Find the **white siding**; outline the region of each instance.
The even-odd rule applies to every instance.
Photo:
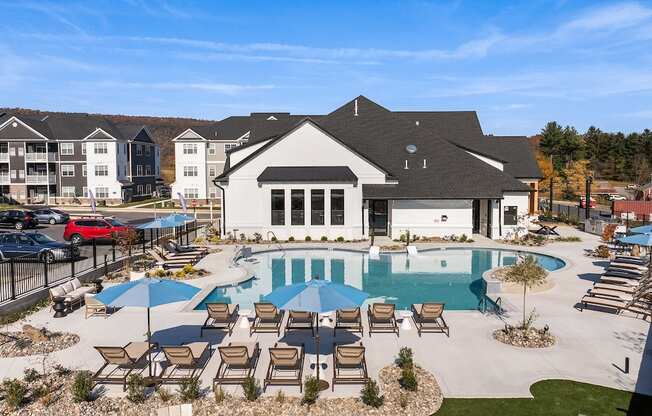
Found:
[[[472,233],[472,200],[396,200],[391,203],[391,235],[394,240],[409,230],[411,235],[426,236],[433,236],[458,235],[465,234],[470,237]]]
[[[122,187],[120,182],[118,182],[118,166],[126,166],[126,156],[117,154],[117,148],[118,144],[122,146],[121,142],[103,140],[99,141],[87,140],[86,143],[87,186],[95,195],[97,187],[107,187],[109,194],[108,199],[122,199]],[[97,165],[106,165],[108,169],[108,176],[95,176],[95,168]],[[95,154],[95,143],[106,143],[107,149],[107,153]]]
[[[239,149],[235,150],[230,153],[229,162],[231,167],[232,167],[239,163],[245,158],[270,141],[266,140],[259,143]]]
[[[189,188],[196,188],[198,191],[198,199],[207,199],[207,190],[206,171],[207,167],[206,160],[206,143],[202,141],[193,142],[185,140],[175,142],[175,182],[171,185],[172,191],[172,199],[178,199],[177,193],[184,194],[184,189]],[[184,166],[197,166],[197,176],[187,177],[184,176]],[[184,154],[183,148],[184,144],[195,144],[197,147],[197,154]]]

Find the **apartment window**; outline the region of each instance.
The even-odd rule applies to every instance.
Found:
[[[198,153],[197,144],[183,144],[183,154],[196,154]]]
[[[87,176],[87,167],[86,165],[82,165],[82,176],[85,177]]]
[[[10,178],[15,179],[16,177],[16,170],[11,170],[10,173]]]
[[[143,193],[143,185],[139,184],[138,186],[137,184],[137,195],[142,195]]]
[[[198,197],[198,189],[196,188],[184,188],[184,197],[188,199],[197,199]]]
[[[75,187],[73,186],[62,186],[61,189],[61,196],[64,197],[71,197],[71,198],[76,196]]]
[[[216,199],[217,197],[217,188],[212,187],[210,188],[209,189],[209,198],[212,199]]]
[[[94,153],[97,154],[107,154],[108,152],[108,147],[107,143],[94,143]]]
[[[61,176],[64,177],[71,177],[75,176],[75,166],[73,165],[61,165]]]
[[[184,177],[194,177],[198,176],[198,171],[197,166],[184,166]]]
[[[95,190],[95,197],[98,198],[108,198],[109,196],[108,187],[96,187]]]
[[[145,154],[146,156],[150,156],[151,154],[151,146],[147,145],[143,146],[145,147]]]
[[[10,146],[9,149],[9,155],[11,156],[15,156],[16,154],[16,148]]]
[[[18,178],[24,178],[25,176],[25,171],[23,170],[18,170]]]
[[[88,198],[88,189],[85,185],[83,188],[82,186],[82,193],[83,197]]]
[[[86,143],[82,143],[81,146],[81,154],[84,155],[86,154]]]
[[[216,176],[216,171],[215,167],[209,167],[209,177],[213,177]]]
[[[504,217],[504,225],[517,225],[518,220],[517,219],[517,206],[505,206],[503,215]]]
[[[146,187],[146,194],[150,195],[152,193],[151,184],[147,184]]]
[[[24,156],[24,149],[23,147],[19,147],[18,146],[17,151],[18,156]]]
[[[136,154],[137,156],[141,156],[143,152],[142,151],[142,145],[136,145]]]
[[[331,225],[344,225],[344,189],[332,189],[331,192]]]
[[[142,176],[143,174],[143,166],[141,165],[137,165],[136,168],[136,176]]]
[[[108,166],[106,165],[96,165],[95,168],[95,176],[108,176]]]
[[[224,145],[224,150],[227,151],[237,147],[238,145],[235,143],[227,143],[225,144]]]
[[[151,167],[150,165],[146,165],[145,168],[145,174],[146,176],[150,176],[151,174]]]
[[[291,190],[291,225],[305,225],[305,209],[304,190]]]
[[[317,190],[313,189],[311,192],[311,225],[325,225],[324,214],[324,190]]]
[[[60,155],[65,156],[70,156],[74,155],[74,144],[72,143],[60,143]]]
[[[282,190],[271,190],[271,225],[285,225],[285,191],[281,189]]]
[[[216,144],[214,143],[210,143],[208,146],[208,154],[211,155],[215,155],[216,153]]]

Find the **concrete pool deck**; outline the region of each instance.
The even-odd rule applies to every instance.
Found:
[[[451,329],[449,338],[442,334],[425,334],[420,338],[414,329],[401,331],[400,338],[392,334],[368,334],[365,320],[365,337],[338,333],[337,342],[357,342],[361,340],[367,349],[367,360],[371,377],[376,377],[381,368],[390,364],[403,345],[413,349],[417,363],[434,374],[441,387],[445,397],[530,397],[529,386],[538,380],[552,378],[570,379],[648,394],[652,394],[652,340],[648,340],[650,323],[640,319],[592,310],[579,311],[573,307],[601,272],[602,263],[584,255],[583,249],[598,246],[599,237],[560,226],[562,235],[580,235],[581,243],[552,243],[542,247],[530,248],[502,244],[484,239],[468,244],[419,244],[419,248],[458,246],[468,248],[479,247],[534,251],[560,257],[568,262],[566,267],[549,274],[556,284],[549,291],[527,294],[527,309],[536,308],[538,315],[537,326],[548,324],[559,340],[555,346],[544,349],[522,349],[501,344],[492,338],[492,331],[520,320],[522,297],[518,294],[505,293],[501,295],[508,311],[502,318],[474,311],[445,311],[445,317]],[[51,310],[42,310],[11,326],[16,329],[27,323],[54,331],[67,331],[80,335],[80,342],[71,348],[50,354],[46,359],[52,364],[58,362],[70,368],[96,370],[103,363],[93,345],[123,345],[130,341],[143,340],[146,329],[145,311],[126,307],[107,318],[95,317],[84,319],[82,309],[62,319],[53,319]],[[153,339],[164,345],[199,340],[199,329],[205,318],[204,312],[184,310],[185,302],[158,307],[152,310]],[[247,278],[247,273],[229,266],[235,247],[226,245],[221,253],[210,255],[196,265],[211,272],[210,276],[186,282],[204,289],[233,283]],[[263,352],[255,375],[262,383],[269,359],[267,349],[277,341],[275,334],[256,334],[252,337],[238,324],[232,336],[226,337],[218,331],[207,332],[203,338],[214,346],[234,341],[259,341]],[[26,367],[42,368],[43,356],[0,359],[0,378],[21,377]],[[332,375],[331,368],[332,330],[322,327],[321,358],[329,366],[323,373],[329,381]],[[367,250],[368,243],[330,244],[295,243],[283,245],[299,248],[325,247]],[[203,387],[210,387],[220,361],[217,352],[208,362],[201,376]],[[359,395],[360,386],[338,386],[333,394],[329,389],[322,397]],[[305,342],[309,361],[315,345],[308,334],[289,335],[287,342]],[[619,369],[624,366],[625,356],[630,358],[630,374],[625,374]],[[288,395],[299,395],[298,387],[281,387]],[[107,387],[108,394],[122,394],[121,388]],[[260,245],[259,250],[276,249],[276,245]],[[238,386],[225,389],[240,394]],[[279,388],[268,388],[268,394],[274,394]],[[304,374],[310,374],[307,362]]]

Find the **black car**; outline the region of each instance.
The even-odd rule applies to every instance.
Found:
[[[10,226],[18,230],[37,227],[38,221],[33,211],[12,209],[13,210],[0,211],[0,226]]]
[[[37,233],[11,232],[0,234],[0,258],[3,259],[20,257],[21,258],[33,258],[50,263],[57,261],[68,260],[78,255],[77,248],[69,244],[56,241],[45,234]]]

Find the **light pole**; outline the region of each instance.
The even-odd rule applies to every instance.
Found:
[[[586,178],[586,182],[585,184],[586,188],[585,197],[585,218],[587,222],[590,218],[590,208],[591,188],[592,178],[593,177],[589,176]]]

